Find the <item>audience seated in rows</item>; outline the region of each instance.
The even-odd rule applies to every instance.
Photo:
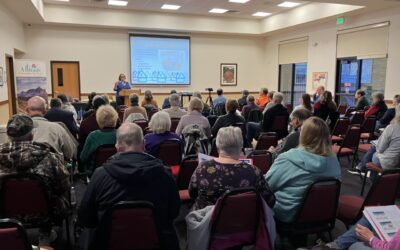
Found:
[[[191,178],[189,186],[189,194],[195,201],[193,206],[193,210],[201,209],[207,206],[215,204],[218,199],[228,190],[235,188],[253,187],[259,191],[267,203],[271,208],[274,206],[275,200],[274,196],[258,168],[254,166],[240,161],[241,152],[243,144],[242,133],[240,128],[230,127],[220,128],[216,140],[217,149],[219,153],[219,157],[206,162],[200,162]]]
[[[225,127],[232,126],[238,123],[245,123],[245,119],[241,116],[238,114],[237,110],[239,106],[237,100],[233,100],[231,99],[226,102],[226,113],[228,114],[218,117],[218,118],[213,126],[211,130],[212,135],[215,137],[218,133],[219,129]]]
[[[376,92],[372,94],[372,104],[369,109],[365,112],[365,118],[367,118],[371,116],[376,116],[380,113],[382,112],[386,112],[386,111],[388,108],[385,102],[384,98],[384,94],[381,92]]]
[[[312,112],[311,97],[309,94],[305,93],[304,93],[299,100],[300,101],[300,105],[296,106],[293,110],[292,112],[293,112],[297,109],[299,109],[301,108],[309,110],[311,112]]]
[[[314,104],[314,115],[324,120],[325,121],[332,113],[337,112],[337,106],[333,99],[332,93],[329,91],[324,91],[318,102]]]
[[[27,111],[28,115],[32,118],[34,124],[33,135],[33,141],[42,143],[46,143],[55,149],[58,153],[62,154],[67,159],[76,159],[76,149],[77,143],[71,134],[61,125],[57,123],[48,121],[44,116],[46,112],[46,101],[42,97],[36,96],[28,99]]]
[[[264,107],[270,102],[270,100],[268,96],[268,88],[262,88],[260,91],[259,96],[256,100],[255,103],[257,106]]]
[[[60,94],[56,97],[59,98],[62,102],[62,108],[69,111],[73,113],[74,120],[77,121],[78,115],[77,117],[77,112],[74,106],[72,105],[70,100],[68,99],[71,97],[68,97],[64,94]]]
[[[211,139],[211,129],[210,124],[207,118],[206,118],[202,115],[201,111],[204,110],[204,104],[199,98],[193,97],[195,98],[192,98],[189,104],[188,110],[189,110],[188,114],[182,116],[177,126],[176,130],[176,134],[180,136],[182,135],[182,131],[188,126],[195,124],[201,126],[205,132],[206,136]]]
[[[153,115],[150,121],[149,126],[151,133],[145,135],[144,139],[145,143],[145,151],[150,154],[156,157],[158,156],[159,147],[161,143],[167,140],[176,140],[180,141],[183,149],[184,143],[180,136],[173,132],[170,132],[171,124],[171,120],[168,114],[164,111],[159,111]]]
[[[217,92],[217,96],[213,101],[213,108],[215,108],[218,104],[222,104],[225,105],[227,100],[226,97],[223,96],[223,91],[222,89],[218,89]]]
[[[275,218],[283,222],[292,222],[304,198],[307,188],[315,181],[326,178],[334,178],[341,179],[340,165],[336,156],[332,151],[332,148],[329,129],[326,122],[317,117],[311,117],[304,122],[301,129],[299,147],[291,150],[278,156],[265,176],[267,182],[270,186],[276,197],[276,203],[273,209],[275,212]]]
[[[301,127],[306,120],[311,117],[312,113],[307,109],[303,108],[298,108],[294,110],[290,116],[290,124],[293,130],[288,136],[281,140],[280,141],[276,148],[272,146],[268,149],[275,157],[292,149],[298,147],[299,143]]]
[[[207,117],[208,116],[211,114],[211,110],[212,110],[209,104],[208,104],[202,100],[202,96],[200,92],[194,92],[193,95],[193,97],[195,97],[199,99],[203,102],[203,110],[201,112],[203,115]]]
[[[175,181],[172,176],[160,160],[150,155],[143,152],[143,136],[142,129],[137,125],[133,123],[123,123],[117,132],[117,141],[116,146],[118,153],[106,162],[103,166],[95,170],[78,210],[78,222],[82,225],[87,228],[85,232],[81,237],[85,235],[94,235],[88,239],[90,247],[89,249],[98,250],[108,249],[106,240],[110,232],[106,232],[103,226],[107,216],[107,212],[112,206],[121,201],[149,201],[154,205],[155,211],[155,217],[159,230],[161,239],[159,240],[165,245],[161,248],[174,250],[179,248],[177,237],[173,227],[173,222],[179,213],[180,205],[180,200],[178,190]],[[93,234],[89,233],[92,230]]]
[[[270,101],[265,107],[263,111],[263,114],[268,110],[274,106],[276,104],[272,101],[273,99],[273,95],[277,92],[275,91],[269,91],[268,93],[268,97]]]
[[[148,118],[147,113],[145,108],[139,106],[139,96],[136,94],[134,93],[129,96],[129,98],[131,106],[126,109],[125,108],[123,119],[123,121],[132,122],[136,120],[146,120],[147,122]]]
[[[242,93],[242,98],[241,96],[238,100],[239,107],[242,107],[248,104],[247,99],[249,95],[249,91],[247,90],[243,90]]]
[[[152,92],[150,90],[146,90],[144,94],[144,99],[141,104],[141,107],[143,107],[147,109],[149,107],[153,108],[157,108],[158,110],[158,105],[156,101],[153,99]]]
[[[382,134],[379,138],[375,146],[373,145],[363,157],[360,163],[356,167],[356,172],[365,172],[366,170],[367,163],[372,162],[377,166],[384,169],[392,169],[400,167],[400,103],[396,107],[396,115],[391,124],[386,127]]]
[[[86,140],[80,156],[81,163],[84,164],[84,168],[89,176],[91,175],[95,167],[95,153],[98,148],[103,145],[114,145],[116,142],[116,126],[118,119],[118,114],[112,106],[108,105],[103,105],[97,109],[96,114],[96,120],[100,130],[96,130],[90,133]]]
[[[373,227],[364,215],[353,227],[342,235],[338,237],[335,241],[323,245],[317,246],[312,248],[312,250],[324,250],[335,249],[339,250],[343,249],[358,250],[395,250],[400,249],[400,230],[398,230],[391,240],[386,242],[380,239],[373,233],[374,229]]]
[[[46,113],[44,116],[48,121],[53,122],[60,122],[64,124],[68,129],[72,136],[77,137],[78,132],[78,128],[72,112],[66,109],[63,109],[62,106],[63,104],[59,98],[52,98],[50,102],[50,108]]]
[[[355,96],[356,103],[355,108],[356,111],[364,111],[365,107],[368,107],[369,105],[369,103],[365,95],[365,92],[362,90],[360,89],[356,91]]]
[[[276,116],[285,116],[289,119],[289,114],[286,108],[282,104],[283,98],[283,94],[279,92],[275,92],[272,100],[273,106],[266,111],[263,115],[263,120],[259,123],[251,122],[247,123],[247,141],[251,144],[253,140],[258,138],[261,132],[272,132],[273,124]],[[286,137],[288,133],[286,129],[285,132],[279,131],[277,134],[277,138],[280,139]]]
[[[386,110],[386,111],[383,116],[379,119],[376,125],[376,129],[377,131],[382,128],[384,128],[388,125],[390,124],[390,123],[393,119],[395,117],[396,111],[395,109],[398,104],[400,104],[400,95],[395,95],[393,99],[393,107]]]
[[[15,115],[7,122],[7,134],[10,142],[0,145],[0,176],[11,174],[32,174],[41,177],[45,186],[49,199],[50,222],[55,223],[59,221],[70,212],[69,197],[70,186],[68,173],[63,164],[64,160],[54,149],[45,144],[33,141],[34,122],[29,116],[23,115]],[[51,226],[48,223],[40,228],[39,241],[40,245],[48,245],[50,242]],[[24,217],[23,220],[27,222],[34,218]]]
[[[162,109],[167,109],[171,107],[170,101],[170,97],[166,96],[168,97],[165,97],[163,102]],[[177,94],[177,91],[175,90],[171,90],[170,93],[170,95],[175,94]]]
[[[314,104],[320,101],[320,97],[321,99],[322,95],[325,91],[325,87],[323,85],[319,85],[321,86],[318,86],[314,95],[313,96],[313,100]]]
[[[169,98],[170,108],[164,109],[163,110],[167,113],[168,113],[171,119],[174,118],[181,118],[182,116],[187,114],[187,112],[183,109],[180,108],[180,96],[177,94],[171,94]]]
[[[249,115],[252,110],[259,110],[259,107],[255,104],[255,100],[254,96],[250,95],[247,98],[247,104],[244,106],[243,107],[241,113],[242,117],[247,121],[249,120]]]

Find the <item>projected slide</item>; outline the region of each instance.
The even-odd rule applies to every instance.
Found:
[[[131,56],[131,82],[134,84],[139,84],[144,85],[148,84],[173,85],[185,85],[190,84],[190,41],[189,37],[148,36],[132,35],[130,36]]]

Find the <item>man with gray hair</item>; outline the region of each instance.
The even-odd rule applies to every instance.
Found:
[[[171,174],[163,165],[162,161],[148,154],[144,153],[144,146],[142,129],[137,125],[133,123],[123,123],[117,132],[117,139],[116,148],[118,153],[112,157],[105,163],[101,167],[97,168],[92,176],[78,211],[78,219],[79,223],[88,228],[95,229],[95,233],[89,241],[92,248],[100,250],[107,249],[107,242],[105,242],[109,233],[101,225],[107,210],[120,201],[147,201],[153,203],[155,210],[155,216],[159,229],[161,239],[160,240],[163,244],[162,249],[179,249],[178,241],[173,226],[173,222],[179,213],[180,203],[180,198],[176,184]]]
[[[52,147],[59,153],[64,155],[65,159],[76,159],[76,149],[78,144],[72,136],[68,133],[66,129],[59,124],[55,122],[51,122],[47,120],[44,116],[46,112],[46,103],[43,98],[38,96],[34,96],[28,100],[27,111],[28,115],[31,117],[35,126],[33,130],[33,141],[42,143],[46,143]]]
[[[188,113],[184,110],[180,108],[180,98],[178,94],[171,94],[169,98],[170,108],[164,109],[164,111],[168,113],[171,119],[172,118],[181,118],[182,116],[187,114]]]

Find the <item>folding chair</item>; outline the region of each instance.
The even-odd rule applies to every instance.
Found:
[[[277,136],[275,132],[267,132],[265,133],[261,133],[259,137],[256,145],[255,150],[267,150],[272,146],[276,147],[277,145]]]
[[[110,157],[117,153],[117,151],[114,144],[105,144],[100,146],[96,149],[95,156],[95,168],[102,166]]]
[[[278,141],[279,140],[287,136],[288,134],[288,119],[289,117],[285,115],[281,115],[283,116],[277,116],[274,118],[271,131],[274,132],[276,132],[277,136]]]
[[[364,112],[362,111],[359,111],[355,112],[355,113],[351,119],[351,124],[353,125],[357,125],[361,126],[362,122],[363,124],[364,118]]]
[[[340,146],[336,144],[332,146],[332,150],[337,156],[339,160],[341,156],[345,156],[349,157],[351,156],[353,157],[351,167],[352,169],[357,159],[357,154],[361,131],[359,126],[352,126],[350,127],[349,127],[341,145]]]
[[[190,181],[191,178],[198,165],[198,159],[197,155],[190,155],[185,157],[182,161],[177,179],[177,183],[179,190],[180,197],[182,202],[190,201],[191,199],[188,192],[188,188]]]
[[[332,132],[332,136],[331,137],[333,145],[335,143],[340,143],[343,141],[343,137],[344,137],[347,131],[350,124],[350,120],[348,118],[344,117],[337,120],[336,124]]]
[[[175,132],[180,120],[180,118],[171,118],[171,125],[170,132],[176,133]]]
[[[344,116],[350,118],[352,114],[352,112],[356,111],[355,110],[355,107],[348,107],[346,111]]]
[[[255,150],[246,158],[254,160],[253,161],[253,165],[260,169],[263,175],[267,173],[271,166],[273,162],[272,155],[269,151],[265,150]]]
[[[181,141],[177,139],[172,139],[164,141],[159,145],[158,154],[158,158],[164,162],[162,163],[166,166],[171,167],[171,169],[173,176],[177,177],[179,172],[179,167],[181,163],[182,159],[182,153],[183,155]]]
[[[134,122],[134,123],[141,127],[143,132],[143,135],[148,127],[148,121],[144,120],[137,120],[135,121]]]
[[[346,112],[347,105],[343,104],[340,104],[338,107],[337,111],[341,114],[339,115],[344,115]]]
[[[361,132],[360,139],[364,141],[368,140],[373,133],[374,133],[376,124],[376,118],[375,116],[371,116],[367,118],[366,118],[362,124],[361,127]]]

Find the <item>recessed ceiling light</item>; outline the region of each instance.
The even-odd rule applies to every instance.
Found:
[[[108,5],[121,6],[127,6],[128,2],[129,1],[117,0],[109,0],[108,3]]]
[[[229,10],[218,8],[214,8],[209,11],[211,13],[216,13],[221,14],[226,12]]]
[[[284,7],[288,8],[295,7],[301,4],[299,3],[287,1],[284,2],[278,5],[280,7]]]
[[[177,10],[182,7],[178,5],[164,4],[161,8],[162,9],[173,10]]]
[[[256,12],[252,14],[252,16],[263,17],[271,15],[271,13],[265,12]]]
[[[229,0],[229,2],[236,3],[243,3],[241,4],[249,2],[251,0]]]

